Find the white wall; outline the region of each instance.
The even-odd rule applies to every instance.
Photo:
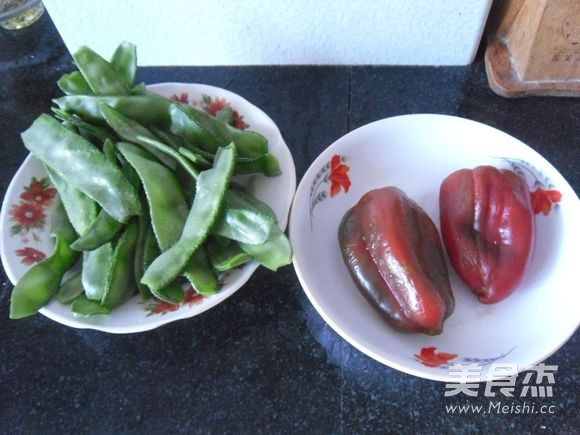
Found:
[[[74,51],[82,44],[88,45],[101,54],[110,55],[119,41],[128,40],[137,44],[140,65],[241,65],[264,64],[392,64],[457,65],[468,64],[473,60],[492,0],[44,0],[45,5],[70,51]]]

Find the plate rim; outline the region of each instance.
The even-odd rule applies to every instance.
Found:
[[[560,177],[564,187],[575,196],[577,203],[580,200],[568,182],[552,164],[545,157],[519,139],[510,134],[490,125],[477,121],[459,116],[433,113],[412,113],[383,118],[360,126],[339,137],[324,149],[313,161],[305,172],[296,190],[292,204],[288,228],[290,242],[294,245],[295,238],[293,235],[297,229],[293,223],[297,220],[295,215],[299,198],[305,195],[308,189],[306,181],[322,162],[326,162],[331,149],[341,142],[355,135],[360,134],[360,130],[370,128],[382,123],[400,119],[444,119],[458,121],[489,129],[508,137],[527,149],[537,158],[541,160],[556,174]],[[360,343],[343,329],[335,319],[322,309],[314,295],[307,284],[305,277],[294,251],[293,258],[293,266],[303,290],[306,294],[308,299],[325,322],[343,339],[359,351],[382,364],[407,374],[421,378],[441,382],[457,382],[456,378],[434,372],[418,370],[414,368],[400,364],[369,349]],[[533,362],[522,366],[518,364],[517,371],[506,372],[504,377],[492,377],[496,380],[518,374],[542,362],[555,353],[570,340],[580,326],[580,318],[576,326],[566,338],[545,355]],[[485,382],[491,379],[487,372],[472,382]]]

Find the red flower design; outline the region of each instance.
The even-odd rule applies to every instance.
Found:
[[[344,189],[345,193],[348,192],[351,185],[351,182],[348,173],[350,169],[346,164],[341,163],[341,156],[337,154],[332,157],[331,161],[331,165],[329,178],[331,182],[331,188],[330,193],[331,197],[336,196],[340,192],[342,187]]]
[[[17,222],[23,229],[40,228],[44,223],[46,216],[43,208],[36,203],[32,202],[22,202],[18,205],[12,205],[10,212],[11,219]]]
[[[149,311],[149,315],[158,314],[164,314],[176,311],[181,307],[178,305],[163,301],[155,299],[155,301],[147,307],[148,311]]]
[[[234,110],[232,116],[233,126],[238,129],[242,130],[246,129],[249,125],[243,120],[243,116],[239,115],[239,113],[238,112]]]
[[[200,303],[203,301],[204,297],[203,295],[199,294],[191,287],[186,288],[184,292],[184,301],[178,305],[156,299],[145,308],[148,312],[148,316],[155,314],[165,314],[169,312],[174,312],[178,310],[185,305],[191,307]]]
[[[171,95],[171,99],[179,102],[187,104],[189,103],[189,100],[188,93],[183,92],[185,93],[181,93],[178,97],[176,94]]]
[[[16,250],[15,252],[17,256],[22,257],[21,262],[26,265],[31,265],[39,262],[45,259],[46,255],[42,252],[34,248],[30,247],[26,247],[21,249]]]
[[[50,205],[53,199],[56,194],[56,189],[52,188],[46,188],[41,181],[33,180],[29,186],[25,187],[25,191],[20,196],[23,201],[34,203],[42,207],[46,207]]]
[[[541,213],[545,215],[548,215],[552,208],[552,205],[561,201],[562,195],[558,190],[546,190],[539,187],[535,191],[530,193],[531,196],[532,206],[534,213],[537,214]]]
[[[223,98],[217,98],[213,99],[207,95],[202,95],[202,106],[204,110],[208,113],[213,116],[218,116],[223,109],[228,108],[232,108],[229,102]],[[243,118],[236,110],[232,110],[232,115],[231,124],[236,128],[242,130],[246,129],[249,125],[245,122]]]
[[[204,296],[196,292],[193,288],[189,287],[189,288],[185,290],[185,298],[183,304],[188,306],[191,307],[200,303],[204,300]]]
[[[206,106],[206,111],[213,116],[216,116],[221,110],[227,106],[229,106],[229,103],[224,99],[217,98],[213,100],[210,98],[209,102]]]
[[[448,353],[440,352],[436,353],[436,347],[425,347],[421,349],[420,354],[413,355],[424,365],[428,367],[437,367],[448,364],[451,360],[455,359],[459,355]]]

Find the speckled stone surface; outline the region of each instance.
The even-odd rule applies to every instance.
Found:
[[[290,265],[275,274],[262,268],[230,299],[196,318],[179,321],[150,332],[123,336],[66,328],[40,315],[19,321],[7,320],[11,285],[0,268],[0,433],[70,433],[75,431],[100,433],[237,432],[371,433],[384,432],[415,433],[471,432],[574,433],[580,425],[578,414],[579,333],[546,362],[559,365],[553,399],[534,399],[535,407],[555,405],[554,414],[447,414],[445,406],[455,404],[489,405],[490,398],[459,396],[444,399],[444,384],[415,378],[377,363],[351,347],[327,326],[306,298]],[[510,133],[541,153],[580,191],[580,100],[535,98],[524,100],[506,100],[494,95],[488,88],[481,61],[469,67],[439,68],[389,67],[346,67],[144,68],[140,78],[147,82],[184,81],[208,83],[230,89],[258,105],[275,120],[293,153],[299,180],[313,159],[329,144],[352,129],[378,119],[399,114],[424,112],[453,114],[481,121]],[[0,195],[4,196],[10,180],[26,155],[18,135],[39,114],[49,109],[50,99],[59,94],[55,82],[62,73],[71,69],[71,59],[46,14],[35,26],[18,32],[0,31]],[[504,404],[523,404],[524,399],[497,398]]]

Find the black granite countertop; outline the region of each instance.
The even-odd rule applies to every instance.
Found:
[[[534,399],[539,404],[555,405],[553,414],[448,413],[445,405],[460,404],[489,405],[490,398],[444,397],[444,384],[409,376],[374,361],[343,341],[318,315],[303,292],[291,265],[274,274],[261,267],[244,287],[225,302],[194,318],[175,322],[147,333],[116,335],[65,327],[40,315],[19,321],[8,320],[11,285],[2,269],[0,275],[0,433],[70,433],[75,431],[100,433],[217,432],[297,432],[320,433],[398,432],[405,433],[479,432],[572,433],[578,430],[579,333],[546,361],[559,366],[553,398]],[[208,83],[232,90],[262,108],[276,122],[292,152],[299,180],[320,151],[347,132],[374,120],[406,113],[441,113],[461,116],[489,124],[517,137],[547,158],[571,184],[577,193],[580,189],[580,100],[560,98],[503,99],[489,91],[482,61],[466,67],[235,67],[224,68],[160,67],[142,68],[140,79],[147,82],[179,81]],[[51,98],[60,94],[55,83],[60,75],[72,69],[72,60],[47,14],[29,29],[11,32],[0,30],[0,194],[3,198],[11,179],[27,154],[18,135],[41,113],[49,110]],[[503,399],[503,404],[523,406],[523,398]]]

